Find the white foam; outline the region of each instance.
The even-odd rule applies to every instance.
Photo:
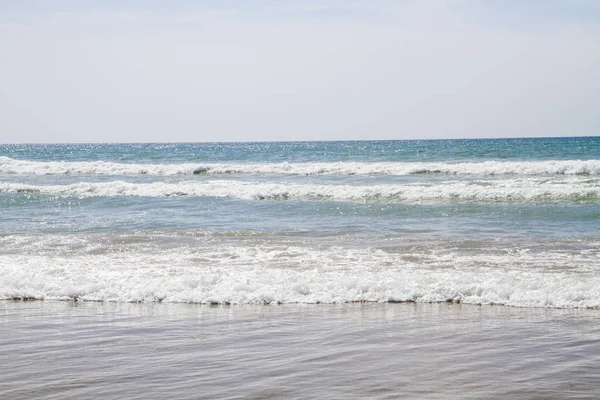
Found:
[[[104,182],[84,182],[62,185],[34,185],[6,182],[0,182],[0,192],[11,193],[36,193],[59,196],[82,197],[136,196],[151,197],[188,196],[198,197],[203,196],[226,197],[245,199],[274,200],[317,200],[367,202],[477,201],[598,201],[600,197],[600,182],[597,178],[569,177],[550,178],[523,178],[496,180],[458,181],[450,181],[431,183],[363,185],[348,185],[278,182],[249,182],[233,180],[224,180],[136,183],[120,181]]]
[[[578,160],[528,161],[496,161],[455,163],[407,162],[333,162],[252,164],[232,163],[211,163],[155,164],[129,164],[100,161],[86,162],[47,162],[18,160],[0,156],[0,174],[43,175],[154,175],[158,176],[202,174],[256,174],[289,175],[407,175],[425,173],[459,175],[526,175],[530,176],[541,175],[600,175],[600,160]]]
[[[223,239],[202,238],[193,246],[162,249],[158,246],[129,244],[126,249],[113,245],[103,248],[104,239],[90,237],[83,247],[79,237],[75,247],[64,246],[57,251],[50,237],[29,237],[23,240],[6,237],[0,239],[0,244],[6,248],[19,247],[13,254],[0,254],[0,299],[20,298],[109,301],[148,301],[245,304],[254,303],[300,303],[383,302],[409,301],[420,302],[460,302],[472,304],[496,304],[524,307],[600,307],[600,249],[591,244],[586,251],[561,249],[560,243],[548,244],[542,251],[506,249],[454,250],[448,248],[446,239],[432,245],[428,251],[409,250],[394,253],[371,248],[326,247],[308,243],[279,243],[255,240],[230,241]]]

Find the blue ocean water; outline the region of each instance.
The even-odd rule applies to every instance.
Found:
[[[524,307],[600,307],[600,137],[575,138],[401,141],[230,143],[0,145],[0,299],[24,298],[211,303],[314,303],[415,301],[510,305]]]

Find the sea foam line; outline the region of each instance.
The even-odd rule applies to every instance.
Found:
[[[164,250],[141,249],[124,252],[49,254],[21,254],[0,255],[0,299],[46,299],[136,302],[140,301],[215,304],[390,302],[457,302],[473,304],[495,304],[524,307],[600,308],[599,252],[573,253],[550,250],[541,253],[519,252],[471,252],[467,254],[454,253],[396,254],[374,249],[357,249],[340,247],[322,248],[251,243],[233,245],[208,243],[202,246]]]
[[[244,164],[240,163],[193,163],[171,164],[132,164],[101,161],[88,161],[70,162],[17,160],[0,155],[0,174],[35,175],[141,175],[163,176],[200,174],[205,175],[246,174],[285,175],[401,175],[424,174],[472,175],[492,176],[497,175],[600,175],[600,160],[561,160],[539,161],[496,161],[449,163],[438,162],[332,162]]]
[[[51,195],[63,197],[103,197],[124,196],[147,197],[173,197],[178,196],[201,197],[226,197],[253,200],[318,200],[363,202],[367,201],[380,202],[462,201],[598,201],[600,197],[600,183],[595,179],[587,179],[573,177],[552,179],[531,178],[509,179],[502,180],[454,181],[439,182],[435,184],[420,183],[406,184],[346,185],[301,183],[251,182],[231,180],[165,182],[135,183],[122,181],[100,182],[83,182],[61,185],[34,185],[6,182],[0,182],[0,193],[11,193],[27,195],[36,194]]]

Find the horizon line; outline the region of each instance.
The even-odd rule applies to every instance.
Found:
[[[320,139],[314,140],[278,140],[222,141],[171,141],[127,142],[0,142],[0,146],[13,145],[98,145],[131,144],[228,144],[269,143],[309,143],[313,142],[328,143],[353,142],[385,142],[408,141],[426,141],[477,140],[512,140],[535,139],[566,139],[589,138],[600,138],[600,134],[591,134],[589,135],[557,136],[543,136],[499,137],[468,137],[446,138],[429,138],[417,139],[413,138],[403,139],[354,139],[324,140]]]

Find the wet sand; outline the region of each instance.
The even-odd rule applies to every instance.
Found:
[[[0,301],[0,358],[3,368],[0,384],[0,399],[141,399],[156,398],[201,399],[229,398],[278,399],[301,398],[372,398],[377,399],[516,398],[575,399],[600,397],[600,310],[520,308],[450,304],[376,304],[370,303],[326,305],[209,306],[188,304],[63,302],[57,301]]]

